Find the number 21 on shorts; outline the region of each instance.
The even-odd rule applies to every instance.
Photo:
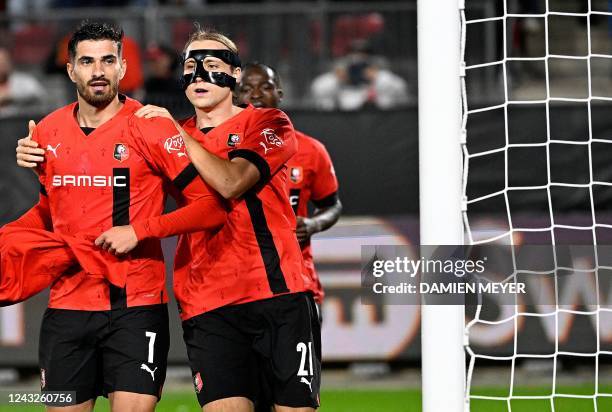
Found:
[[[300,367],[298,371],[297,376],[313,376],[313,363],[312,346],[312,342],[308,342],[307,346],[305,342],[299,342],[296,347],[296,351],[301,353]],[[306,363],[308,357],[308,370],[305,369]]]

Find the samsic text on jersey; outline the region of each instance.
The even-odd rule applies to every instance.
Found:
[[[286,162],[297,150],[294,130],[290,120],[282,111],[275,109],[257,109],[250,105],[246,109],[213,129],[203,132],[197,128],[195,116],[182,123],[186,131],[195,138],[210,152],[225,159],[241,157],[249,161],[257,167],[260,173],[260,181],[239,199],[230,201],[227,223],[215,236],[210,238],[203,247],[198,235],[187,234],[179,244],[175,267],[174,290],[181,307],[181,318],[186,319],[222,306],[260,300],[282,294],[304,291],[307,278],[303,271],[301,254],[295,234],[295,217],[288,200],[286,185]]]

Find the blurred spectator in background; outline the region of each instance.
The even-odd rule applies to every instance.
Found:
[[[14,71],[10,53],[8,49],[0,46],[0,115],[11,115],[24,110],[33,111],[44,109],[45,97],[45,91],[41,83],[33,76],[25,72]]]
[[[332,31],[331,53],[335,57],[340,57],[345,55],[350,52],[355,40],[367,41],[371,48],[375,48],[382,45],[385,26],[385,20],[382,14],[377,12],[362,14],[357,14],[349,13],[341,15],[334,21]]]
[[[51,0],[51,6],[55,8],[64,8],[87,7],[108,7],[125,6],[130,5],[131,2],[128,0]]]
[[[334,69],[315,78],[311,86],[311,92],[315,107],[324,110],[357,110],[368,106],[386,109],[397,107],[409,103],[410,98],[406,81],[386,68],[384,60],[371,54],[367,41],[359,40],[352,43],[350,53],[334,63]]]
[[[9,14],[14,15],[26,15],[32,10],[37,10],[42,11],[47,10],[50,6],[52,2],[51,0],[5,0],[5,9]]]
[[[145,82],[145,93],[144,100],[145,104],[152,104],[162,106],[174,106],[177,102],[186,101],[184,93],[179,86],[177,70],[179,66],[179,57],[175,51],[170,47],[165,45],[153,45],[147,49],[146,56],[148,71],[148,77]]]

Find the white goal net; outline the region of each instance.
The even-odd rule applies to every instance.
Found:
[[[459,3],[461,24],[462,86],[463,214],[467,243],[474,245],[500,244],[511,245],[511,268],[506,281],[524,281],[532,289],[529,302],[517,297],[514,305],[489,307],[483,302],[470,310],[465,332],[465,345],[468,362],[466,393],[466,411],[577,411],[612,411],[612,379],[608,374],[612,356],[612,255],[612,142],[612,2],[591,0],[489,1],[467,0]],[[518,249],[531,243],[550,251],[550,266],[537,264],[537,256],[525,260],[535,266],[524,265]],[[481,388],[492,368],[498,372],[489,376],[488,383],[493,389]],[[543,341],[524,340],[539,334]]]

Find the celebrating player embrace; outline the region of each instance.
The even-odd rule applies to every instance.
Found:
[[[188,273],[175,269],[175,294],[181,306],[185,339],[199,401],[205,411],[250,411],[258,397],[260,376],[264,376],[271,388],[276,410],[312,410],[318,407],[320,379],[320,352],[314,350],[320,345],[318,318],[312,295],[307,293],[309,278],[304,271],[300,249],[295,234],[296,220],[286,192],[286,163],[296,153],[297,145],[294,129],[286,115],[278,109],[262,109],[251,106],[239,107],[232,104],[232,91],[241,73],[240,62],[235,44],[223,34],[198,30],[191,36],[184,49],[183,82],[186,94],[197,114],[182,123],[181,131],[188,154],[200,176],[230,202],[227,224],[217,234],[208,240],[204,249],[191,243],[191,262]],[[171,117],[164,108],[146,106],[137,113],[146,118],[158,116]]]
[[[40,337],[41,386],[43,391],[76,391],[76,405],[60,409],[71,411],[90,411],[98,394],[108,395],[112,411],[153,411],[161,392],[165,377],[169,340],[165,268],[158,238],[198,230],[212,233],[225,223],[226,214],[221,198],[199,179],[187,179],[190,171],[188,158],[168,149],[168,143],[180,137],[172,122],[166,119],[142,119],[133,115],[141,106],[138,102],[118,94],[118,83],[125,72],[125,62],[121,56],[122,30],[106,24],[85,23],[73,35],[69,43],[70,62],[67,67],[70,78],[76,85],[79,100],[50,114],[31,130],[31,139],[22,139],[18,157],[22,166],[36,166],[41,186],[40,202],[11,226],[29,230],[48,230],[59,236],[84,237],[113,253],[131,252],[123,258],[128,267],[125,279],[111,283],[101,274],[87,272],[78,266],[62,273],[52,285],[48,308],[44,315]],[[183,208],[162,216],[165,195],[162,187],[167,187]]]
[[[296,219],[287,194],[287,161],[297,152],[297,142],[292,124],[284,113],[274,108],[239,107],[232,104],[232,91],[242,72],[236,44],[220,33],[197,30],[185,45],[183,64],[183,83],[186,95],[195,108],[196,115],[178,124],[164,108],[149,106],[134,109],[138,120],[130,118],[131,133],[140,136],[135,143],[114,147],[109,158],[120,163],[133,157],[132,146],[149,157],[144,162],[154,164],[158,153],[164,161],[187,162],[184,168],[169,176],[178,191],[203,181],[222,196],[228,212],[225,225],[212,232],[210,221],[202,230],[181,236],[177,248],[174,272],[174,291],[179,304],[188,354],[198,399],[204,411],[251,411],[261,392],[260,378],[271,391],[276,411],[309,411],[319,406],[320,368],[320,325],[310,285],[311,279],[304,269],[300,248],[295,233]],[[106,249],[134,254],[143,246],[140,233],[154,231],[153,236],[169,235],[165,223],[149,218],[142,223],[129,221],[124,217],[113,222],[114,226],[96,240]],[[179,131],[161,141],[153,127],[146,128],[153,121],[175,125]],[[34,144],[23,140],[20,158],[21,164],[42,160],[32,157]],[[125,190],[117,189],[112,192],[123,195],[112,204],[134,207],[138,200],[125,201]],[[107,86],[94,76],[90,81],[94,92]],[[213,207],[207,205],[199,210],[207,216]],[[43,148],[60,142],[41,140]],[[47,166],[54,155],[46,152]],[[184,207],[190,212],[195,201]],[[116,175],[108,174],[111,183]],[[153,141],[147,145],[141,141]]]

